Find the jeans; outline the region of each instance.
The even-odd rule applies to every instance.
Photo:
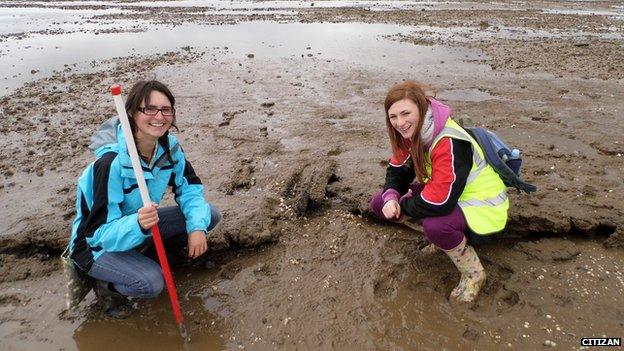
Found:
[[[114,288],[120,293],[126,296],[145,298],[154,297],[160,294],[164,287],[164,280],[160,265],[154,260],[144,255],[142,251],[153,244],[151,236],[143,245],[134,250],[119,252],[104,252],[93,264],[88,274],[96,279],[112,283]],[[158,209],[159,220],[158,225],[162,239],[165,244],[172,241],[186,240],[186,226],[185,217],[178,206],[171,206]],[[211,205],[211,220],[207,232],[213,229],[221,220],[221,213],[217,208]]]

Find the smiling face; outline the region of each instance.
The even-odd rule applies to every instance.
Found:
[[[135,136],[137,140],[147,142],[156,142],[158,138],[164,135],[168,131],[172,124],[174,116],[163,116],[161,111],[159,111],[153,116],[148,115],[138,110],[135,114],[134,119],[137,130]],[[148,107],[154,107],[158,109],[169,108],[173,107],[166,95],[159,91],[154,90],[149,93],[149,99],[147,99],[141,104],[141,108]]]
[[[411,139],[416,132],[420,118],[420,115],[418,105],[408,98],[405,98],[392,104],[388,110],[388,117],[392,127],[398,131],[404,139]]]

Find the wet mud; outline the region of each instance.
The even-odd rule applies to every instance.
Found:
[[[622,307],[624,247],[623,166],[624,143],[622,66],[623,4],[619,2],[534,2],[504,9],[488,2],[414,4],[402,9],[355,7],[321,8],[317,6],[291,8],[258,6],[264,18],[208,13],[213,10],[192,7],[150,8],[128,2],[121,12],[89,20],[137,20],[136,27],[123,27],[119,33],[141,29],[147,17],[166,28],[173,15],[179,23],[213,24],[258,20],[323,23],[397,24],[397,33],[375,37],[370,41],[389,42],[414,55],[414,65],[387,64],[402,61],[384,49],[365,58],[347,58],[309,44],[278,57],[246,48],[185,46],[169,53],[129,55],[96,61],[86,72],[73,68],[73,62],[49,74],[38,73],[0,98],[0,335],[3,349],[128,349],[149,345],[154,349],[482,349],[486,350],[539,348],[580,349],[580,337],[622,337],[624,311]],[[115,82],[127,87],[143,76],[167,82],[175,94],[180,140],[206,188],[206,199],[221,209],[224,221],[209,236],[209,253],[195,262],[171,254],[181,302],[192,339],[189,345],[181,345],[165,293],[155,300],[135,301],[133,316],[123,322],[103,317],[92,294],[75,311],[64,311],[64,284],[58,256],[65,247],[74,213],[75,180],[92,157],[88,138],[99,124],[115,113],[107,88]],[[463,307],[449,303],[448,296],[460,276],[445,254],[420,251],[427,244],[420,230],[376,221],[368,207],[369,197],[382,186],[389,153],[382,102],[387,87],[406,78],[425,81],[437,88],[438,96],[453,107],[455,117],[469,117],[478,124],[492,129],[523,152],[523,178],[539,187],[537,193],[525,196],[510,189],[510,220],[506,231],[476,248],[489,276],[478,302]],[[65,35],[50,27],[51,33],[2,34],[2,41],[11,45],[31,36]],[[75,3],[18,5],[75,11]],[[120,4],[85,4],[82,10],[120,9]],[[438,57],[440,47],[464,50]]]

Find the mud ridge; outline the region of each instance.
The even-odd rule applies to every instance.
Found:
[[[580,218],[570,218],[566,226],[561,227],[553,223],[546,218],[542,217],[519,217],[510,218],[504,233],[510,237],[525,238],[556,237],[576,236],[589,239],[603,240],[606,245],[606,239],[612,247],[620,237],[618,229],[621,225],[610,222],[588,222]]]
[[[300,216],[312,213],[324,204],[328,193],[327,186],[337,179],[335,174],[336,162],[330,159],[326,159],[317,163],[304,165],[290,176],[286,182],[281,194],[285,197],[287,204],[293,208],[295,215]]]

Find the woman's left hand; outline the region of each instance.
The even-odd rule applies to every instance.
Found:
[[[412,189],[408,189],[407,193],[404,195],[399,199],[399,203],[401,203],[403,200],[412,198],[413,196],[413,194]]]
[[[195,231],[188,235],[188,250],[189,248],[188,256],[192,258],[196,258],[206,252],[207,248],[207,241],[206,234],[202,231]]]

